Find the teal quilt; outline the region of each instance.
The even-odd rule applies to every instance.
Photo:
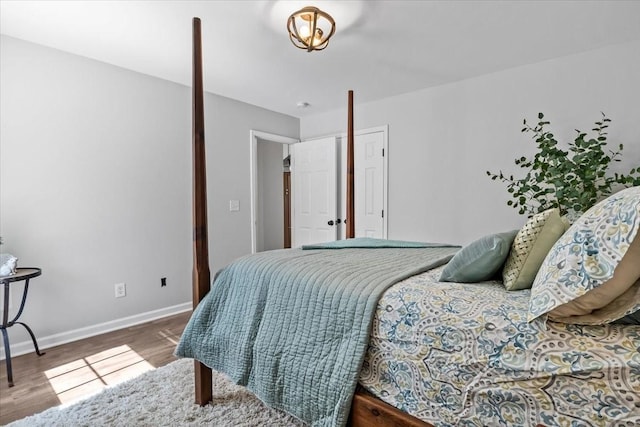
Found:
[[[351,403],[366,350],[377,302],[385,290],[398,281],[446,263],[459,247],[428,247],[424,248],[394,248],[322,250],[289,249],[265,252],[241,258],[219,272],[209,293],[197,307],[185,330],[176,350],[176,356],[193,358],[218,371],[226,373],[236,383],[246,386],[268,405],[285,411],[314,426],[344,426],[347,421]]]
[[[449,244],[431,243],[383,239],[362,237],[358,238],[332,241],[323,243],[303,245],[302,250],[319,249],[334,249],[357,248],[366,248],[370,249],[383,248],[415,248],[438,247],[453,247]]]

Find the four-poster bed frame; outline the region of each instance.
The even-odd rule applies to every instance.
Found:
[[[206,170],[204,119],[204,104],[202,68],[201,25],[200,18],[193,18],[193,118],[192,122],[193,140],[193,303],[194,309],[209,291],[211,283],[210,279],[208,245]],[[373,426],[390,427],[395,426],[426,427],[430,425],[381,401],[363,390],[357,390],[353,399],[349,424],[355,427]],[[353,91],[349,90],[348,95],[347,181],[347,223],[346,238],[355,238],[354,193],[354,137],[353,114]],[[198,361],[194,361],[195,391],[195,402],[203,407],[212,399],[212,370]]]

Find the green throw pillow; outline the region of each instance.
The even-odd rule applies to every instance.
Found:
[[[440,277],[440,281],[447,282],[473,283],[491,279],[502,267],[509,253],[510,247],[518,231],[518,230],[488,235],[481,238],[473,242],[458,252],[449,262],[444,269]]]
[[[516,236],[512,244],[511,249],[503,267],[503,282],[506,289],[511,291],[531,288],[536,275],[549,251],[565,231],[566,226],[559,214],[559,209],[549,209],[530,218]]]

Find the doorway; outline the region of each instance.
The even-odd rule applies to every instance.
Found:
[[[292,245],[296,247],[301,245],[325,242],[345,238],[346,206],[346,135],[307,140],[292,147],[292,154],[293,208],[292,217],[293,228]],[[388,125],[356,131],[354,140],[356,237],[388,238]]]
[[[250,182],[251,204],[251,249],[252,253],[273,249],[281,249],[286,247],[285,213],[284,174],[286,170],[284,162],[288,155],[289,144],[298,143],[297,139],[280,135],[250,130]]]

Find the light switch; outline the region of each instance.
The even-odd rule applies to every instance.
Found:
[[[229,203],[229,210],[232,211],[239,211],[240,209],[239,204],[239,200],[230,200]]]

